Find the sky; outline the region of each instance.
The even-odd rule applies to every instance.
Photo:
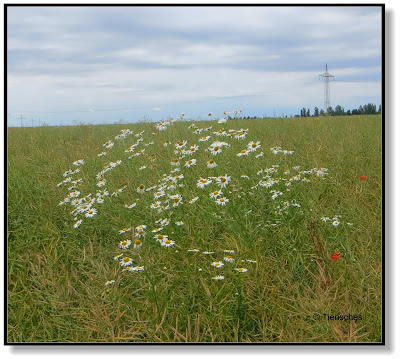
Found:
[[[331,106],[341,105],[346,110],[356,108],[367,103],[381,104],[381,7],[325,6],[301,7],[297,6],[193,7],[176,6],[130,7],[51,7],[47,6],[27,7],[7,7],[7,114],[8,126],[28,126],[46,123],[50,125],[98,124],[119,122],[158,121],[172,117],[177,118],[183,113],[191,120],[205,119],[210,111],[214,118],[222,118],[224,111],[242,110],[242,116],[289,116],[299,114],[301,108],[324,108],[324,83],[318,75],[323,73],[327,63],[329,72],[336,77],[330,84]]]

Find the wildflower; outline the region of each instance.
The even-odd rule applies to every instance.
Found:
[[[170,222],[168,219],[164,219],[160,221],[160,225],[163,227],[167,226]]]
[[[135,239],[134,242],[134,247],[135,249],[139,249],[142,245],[142,241],[139,239]]]
[[[212,160],[207,161],[207,167],[209,168],[213,168],[217,166],[217,164],[214,160],[210,159]]]
[[[245,156],[249,155],[250,151],[246,150],[241,150],[237,155],[238,157]]]
[[[146,234],[144,230],[145,229],[139,228],[141,229],[137,229],[135,235],[135,237],[141,238],[139,237],[145,237],[145,233]]]
[[[321,217],[321,220],[324,222],[330,221],[330,218],[328,217]]]
[[[94,208],[89,209],[87,212],[86,210],[85,216],[89,218],[92,217],[97,214],[98,211]]]
[[[340,225],[340,222],[338,220],[334,220],[332,223],[332,225],[336,227]]]
[[[256,141],[258,142],[250,142],[247,146],[248,151],[252,152],[257,150],[257,149],[261,147],[260,141]]]
[[[168,235],[159,234],[153,237],[159,242],[162,242],[166,240],[168,240]]]
[[[160,207],[161,203],[160,201],[156,201],[155,203],[151,204],[150,208],[151,207],[153,209],[158,209]]]
[[[137,203],[134,203],[130,205],[125,205],[125,207],[129,209],[134,209],[132,208],[136,207]]]
[[[218,120],[218,124],[223,124],[227,122],[227,119],[226,118],[222,118]]]
[[[133,263],[133,259],[128,257],[124,257],[120,262],[120,265],[123,267],[129,266]]]
[[[331,260],[338,260],[340,256],[340,254],[338,253],[336,253],[331,256]]]
[[[194,145],[190,147],[189,150],[192,154],[193,153],[196,152],[199,148],[199,146],[198,145]]]
[[[164,143],[164,147],[166,147],[171,144],[170,140],[166,140]]]
[[[189,201],[189,204],[192,204],[196,202],[199,198],[198,196],[196,197],[195,197]]]
[[[119,260],[122,256],[123,258],[123,254],[118,254],[120,255],[116,255],[114,258],[115,261]]]
[[[140,184],[137,188],[137,192],[140,193],[144,193],[145,191],[145,186],[142,184]]]
[[[184,222],[183,221],[178,221],[174,223],[178,226],[180,226],[184,225]]]
[[[80,194],[80,192],[78,191],[76,191],[71,193],[70,192],[69,197],[74,198],[78,197]]]
[[[161,242],[161,246],[170,247],[174,245],[175,243],[175,241],[167,239],[167,240]]]
[[[199,139],[200,142],[204,142],[210,139],[212,137],[210,136],[205,136]]]
[[[227,255],[229,256],[226,256],[222,259],[226,262],[230,262],[230,263],[235,261],[235,259],[231,256]]]
[[[221,147],[216,145],[217,146],[213,146],[209,148],[209,150],[211,153],[211,154],[215,156],[216,155],[222,152],[222,148]]]
[[[364,176],[360,176],[360,180],[367,180],[367,176],[363,175]]]
[[[156,199],[161,198],[165,196],[165,192],[163,191],[158,191],[160,192],[156,192],[154,195],[155,200]]]
[[[241,178],[249,179],[249,176],[247,175],[241,175]]]
[[[204,189],[205,187],[206,186],[213,182],[212,181],[208,179],[202,178],[200,178],[197,183],[198,184],[196,184],[198,188]]]
[[[254,264],[258,263],[257,262],[256,260],[251,260],[247,259],[246,262]]]
[[[129,248],[131,244],[131,240],[123,240],[125,241],[121,241],[119,245],[119,248],[123,249],[127,249]]]
[[[248,271],[248,269],[239,267],[240,268],[234,268],[234,270],[238,271],[240,273],[244,273]]]
[[[216,262],[213,262],[211,265],[214,267],[218,268],[222,268],[224,265],[224,263],[220,261]]]
[[[147,168],[147,166],[142,166],[138,169],[141,170],[143,170]]]
[[[203,254],[208,255],[212,255],[216,252],[209,251],[205,251],[203,252],[201,253]]]
[[[179,159],[177,158],[173,158],[170,163],[171,163],[171,165],[175,166],[179,166]]]
[[[137,272],[144,271],[144,266],[134,266],[136,267],[132,267],[130,270],[130,271]]]
[[[73,165],[78,166],[81,164],[84,164],[84,160],[82,159],[80,160],[76,160],[78,161],[73,162]]]
[[[218,185],[222,188],[225,188],[230,181],[231,179],[231,177],[227,175],[223,176],[221,176],[216,178],[216,181]]]
[[[106,282],[105,285],[107,286],[115,283],[115,280],[110,280]]]
[[[236,252],[233,250],[224,250],[224,253],[228,253],[233,254]]]
[[[234,137],[236,139],[240,139],[238,140],[243,139],[246,137],[247,133],[248,132],[238,132]]]
[[[211,193],[210,192],[210,197],[214,199],[216,199],[223,195],[222,191],[220,190],[216,191],[215,191]]]
[[[73,226],[73,228],[78,228],[80,226],[83,221],[84,220],[78,220]]]
[[[198,253],[199,251],[199,249],[190,249],[188,250],[187,251],[187,252],[194,253]]]
[[[224,206],[226,205],[226,203],[230,202],[228,201],[230,200],[225,197],[220,197],[222,198],[218,198],[215,202],[219,205]]]
[[[108,154],[106,152],[102,152],[96,155],[99,157],[105,156]]]
[[[123,228],[122,230],[119,230],[119,234],[122,234],[131,230],[131,228],[125,228],[127,227]]]
[[[185,167],[189,168],[190,167],[196,165],[197,160],[196,159],[192,159],[190,160],[189,160],[185,163]]]
[[[226,278],[224,276],[220,275],[215,277],[211,278],[214,280],[223,280]]]

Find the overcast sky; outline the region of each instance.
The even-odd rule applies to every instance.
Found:
[[[120,120],[135,121],[145,118],[154,121],[178,116],[183,112],[192,119],[205,118],[210,111],[219,119],[224,111],[241,109],[244,116],[274,116],[299,114],[301,108],[323,108],[323,82],[317,76],[324,72],[326,63],[335,80],[331,85],[331,106],[341,105],[347,110],[369,102],[381,105],[381,7],[289,7],[211,7],[43,7],[7,7],[8,125],[20,125],[19,117],[23,115],[25,125],[36,124],[39,118],[51,125],[70,124],[74,121],[88,123],[114,123]]]

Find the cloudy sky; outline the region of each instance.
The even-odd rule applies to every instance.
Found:
[[[112,123],[120,121],[157,120],[178,116],[183,112],[191,119],[205,118],[210,111],[217,119],[225,111],[241,109],[244,116],[274,116],[299,114],[301,108],[323,108],[323,82],[317,76],[324,72],[326,62],[335,80],[331,85],[331,106],[341,105],[347,110],[369,102],[381,104],[381,7],[289,7],[214,7],[82,7],[19,7],[7,8],[7,40],[8,124],[19,126],[21,114],[25,125],[36,124],[38,119],[51,125],[83,123]]]

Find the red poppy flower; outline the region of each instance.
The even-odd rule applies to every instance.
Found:
[[[367,176],[363,175],[364,176],[360,176],[360,180],[366,180],[367,178]]]
[[[336,253],[331,256],[331,260],[338,260],[340,256],[340,254],[338,253]]]

